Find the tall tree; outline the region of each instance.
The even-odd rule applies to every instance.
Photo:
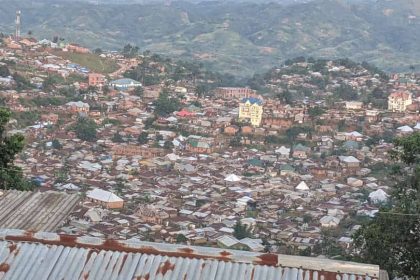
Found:
[[[23,173],[20,167],[15,166],[13,162],[16,155],[22,151],[24,147],[24,136],[20,134],[15,134],[7,137],[6,131],[6,127],[11,117],[11,113],[8,109],[4,108],[0,108],[0,189],[8,189],[27,190],[31,190],[33,186],[24,178]]]
[[[181,109],[181,105],[179,99],[173,97],[169,97],[169,94],[163,91],[160,94],[158,99],[154,102],[155,108],[155,113],[160,116],[166,116],[176,111]]]
[[[80,117],[77,122],[75,126],[75,131],[77,135],[78,138],[84,141],[95,141],[96,139],[96,130],[97,126],[95,122],[91,119],[84,117]]]
[[[11,75],[11,74],[7,66],[5,65],[0,65],[0,76],[2,77],[6,77]]]
[[[393,181],[396,182],[391,195],[391,206],[382,208],[380,211],[370,223],[362,227],[355,235],[355,241],[356,249],[360,252],[359,256],[366,262],[378,264],[389,272],[392,277],[400,277],[404,276],[413,279],[419,279],[420,273],[420,156],[420,133],[415,133],[404,138],[400,138],[395,141],[395,148],[393,152],[393,157],[397,162],[393,169]]]
[[[238,239],[242,239],[247,237],[251,237],[251,231],[247,226],[242,224],[240,220],[238,220],[236,224],[234,226],[234,231],[233,235]]]
[[[139,144],[141,144],[142,145],[147,143],[148,141],[148,133],[144,131],[138,136],[138,140]]]

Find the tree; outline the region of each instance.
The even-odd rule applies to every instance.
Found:
[[[310,117],[314,118],[320,116],[325,113],[325,110],[322,108],[318,106],[314,106],[316,107],[312,107],[308,109],[308,113]]]
[[[10,76],[11,73],[10,72],[7,66],[5,65],[0,65],[0,76],[2,77],[6,77]]]
[[[164,149],[170,150],[173,149],[174,145],[172,142],[173,141],[168,141],[170,140],[164,142]]]
[[[11,115],[11,111],[5,108],[0,108],[0,189],[6,189],[29,190],[33,189],[33,185],[26,180],[23,175],[22,169],[19,167],[14,165],[13,161],[14,161],[16,155],[22,151],[24,147],[24,136],[20,134],[15,134],[7,137],[6,131],[6,127],[10,119]]]
[[[124,46],[122,53],[126,58],[132,58],[138,56],[139,48],[140,47],[134,46],[130,45],[132,44],[128,44]]]
[[[201,83],[197,85],[195,89],[195,92],[198,97],[202,97],[207,94],[211,90],[211,86],[209,84],[205,83]]]
[[[240,147],[241,145],[241,138],[238,134],[237,136],[233,137],[230,141],[229,145],[232,147]]]
[[[106,95],[110,93],[110,87],[108,85],[104,85],[102,89],[104,94]]]
[[[117,143],[123,143],[124,141],[124,140],[120,133],[118,132],[117,132],[113,135],[112,140],[112,142]]]
[[[186,239],[185,235],[181,234],[177,234],[176,239],[176,243],[183,243],[187,242],[187,237]]]
[[[181,109],[181,105],[179,100],[180,99],[176,98],[169,97],[169,94],[163,91],[160,94],[158,99],[154,102],[155,108],[155,113],[160,116],[165,116],[170,114]]]
[[[148,128],[152,127],[153,123],[155,122],[156,118],[152,117],[147,118],[144,122],[145,128],[146,129],[150,129]]]
[[[305,214],[303,217],[303,222],[306,223],[310,223],[312,220],[312,216],[308,214]]]
[[[344,120],[339,120],[339,122],[337,124],[337,130],[341,132],[344,131],[345,131],[346,127],[346,121]]]
[[[281,93],[276,96],[282,101],[287,104],[292,104],[294,100],[294,97],[292,93],[287,89],[285,90]]]
[[[348,101],[352,101],[357,100],[358,96],[358,93],[352,87],[352,86],[346,84],[342,84],[337,88],[335,90],[335,94],[342,99]]]
[[[233,235],[238,239],[242,239],[247,237],[251,237],[251,232],[249,228],[245,225],[242,224],[240,220],[238,220],[234,227],[234,231]]]
[[[392,278],[397,277],[406,277],[414,279],[420,275],[420,172],[420,133],[418,132],[409,136],[395,140],[395,148],[392,153],[392,158],[396,161],[396,165],[392,169],[391,175],[395,185],[392,190],[391,197],[392,205],[383,207],[377,215],[366,225],[361,228],[354,236],[356,249],[361,252],[357,255],[364,261],[377,264],[390,273]]]
[[[144,91],[143,87],[141,86],[137,87],[136,87],[133,92],[134,95],[139,97],[143,97]]]
[[[311,247],[306,247],[305,249],[301,250],[299,250],[299,255],[302,256],[311,256]]]
[[[14,73],[13,76],[14,82],[15,80],[17,90],[24,90],[32,87],[32,86],[28,80],[23,76],[17,73]]]
[[[42,84],[42,88],[47,91],[50,91],[54,86],[56,82],[54,78],[50,76],[48,76],[43,82]]]
[[[52,141],[52,148],[59,150],[63,148],[62,144],[58,141],[60,140],[55,139],[53,140]]]
[[[142,131],[138,137],[138,141],[140,145],[141,144],[142,145],[147,143],[148,141],[148,133],[144,131],[143,132]]]
[[[96,48],[94,51],[94,53],[99,55],[103,53],[102,49],[100,48]]]
[[[75,126],[74,129],[78,138],[84,141],[95,141],[97,137],[96,133],[97,126],[95,122],[93,120],[86,117],[79,117]]]
[[[310,129],[308,127],[298,126],[292,126],[292,127],[286,130],[286,135],[289,140],[293,143],[294,143],[297,137],[300,133],[306,133],[310,132]]]

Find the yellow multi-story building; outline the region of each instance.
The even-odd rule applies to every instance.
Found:
[[[412,94],[409,92],[395,92],[391,94],[390,94],[388,98],[388,108],[390,111],[397,112],[404,112],[408,106],[412,104]]]
[[[250,97],[250,98],[243,98],[239,105],[239,120],[249,120],[252,125],[255,126],[259,126],[261,123],[263,112],[263,105],[261,100],[257,98]]]

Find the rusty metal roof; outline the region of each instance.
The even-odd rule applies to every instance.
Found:
[[[195,279],[257,279],[268,280],[272,279],[285,280],[381,280],[379,266],[314,258],[271,254],[265,254],[213,248],[165,244],[128,240],[120,241],[78,236],[60,235],[53,233],[40,232],[36,233],[20,230],[0,229],[0,279],[55,279],[150,279]]]
[[[55,231],[68,216],[79,201],[79,196],[76,194],[71,195],[69,194],[49,191],[47,192],[25,192],[12,190],[10,191],[2,191],[0,198],[0,228],[14,228],[37,231]]]

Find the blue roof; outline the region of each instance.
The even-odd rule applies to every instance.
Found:
[[[255,104],[262,105],[262,100],[261,100],[258,98],[251,97],[249,98],[244,98],[242,99],[242,103],[246,103],[248,100],[251,104]]]

